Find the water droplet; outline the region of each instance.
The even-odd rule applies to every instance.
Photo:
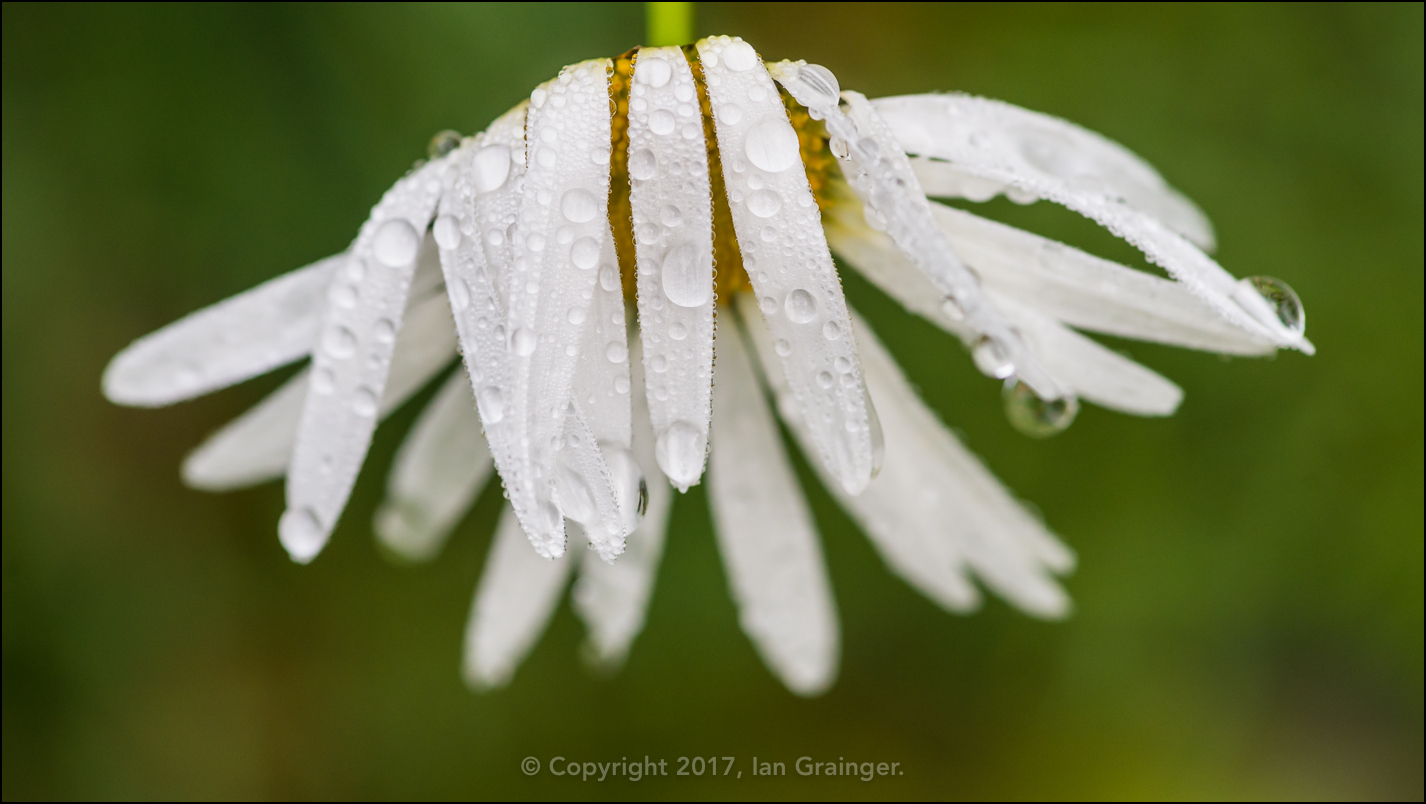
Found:
[[[640,59],[636,62],[635,79],[641,83],[654,88],[660,88],[666,85],[672,76],[672,67],[666,59],[655,57]]]
[[[868,205],[863,207],[863,217],[868,226],[874,230],[879,231],[886,231],[887,225],[885,218],[875,209],[872,206]]]
[[[807,290],[798,288],[792,291],[786,298],[784,305],[788,318],[795,323],[807,323],[813,321],[817,315],[817,304],[815,299]]]
[[[506,145],[488,145],[479,151],[472,157],[470,170],[473,187],[477,193],[488,193],[503,186],[509,175],[511,167],[510,150]]]
[[[732,103],[723,103],[718,110],[718,120],[723,123],[729,125],[734,125],[740,122],[743,116],[743,111],[739,105]]]
[[[778,356],[783,357],[788,357],[792,351],[790,343],[784,339],[779,339],[774,342],[774,349]]]
[[[838,356],[834,361],[834,368],[841,373],[849,373],[852,369],[852,363],[846,356]]]
[[[476,396],[477,407],[483,422],[487,425],[498,423],[503,417],[503,399],[500,391],[496,386],[488,385],[481,388]]]
[[[832,137],[829,142],[830,149],[834,156],[840,159],[847,159],[850,155],[850,148],[847,142],[843,139],[836,137]]]
[[[340,326],[336,326],[328,330],[324,338],[324,348],[329,355],[336,359],[344,359],[349,358],[356,352],[356,337],[348,328]]]
[[[771,296],[763,296],[759,301],[759,308],[765,316],[773,315],[777,312],[778,306],[776,299]]]
[[[880,421],[869,392],[864,397],[872,450],[872,462],[871,477],[875,478],[881,470],[885,452],[885,439]]]
[[[537,343],[537,337],[535,333],[527,327],[519,327],[512,333],[511,340],[512,349],[518,356],[528,356],[534,351]]]
[[[761,102],[766,96],[766,89],[761,85],[755,85],[748,89],[747,94],[748,98],[755,103]]]
[[[688,333],[686,327],[681,323],[673,323],[669,329],[668,334],[671,339],[676,341],[680,341],[686,338]]]
[[[344,309],[349,309],[354,308],[358,300],[358,292],[356,288],[346,284],[337,283],[332,286],[330,294],[330,298],[335,305]]]
[[[622,375],[615,378],[613,383],[615,391],[620,394],[623,394],[628,392],[630,388],[630,382],[628,378]]]
[[[415,259],[420,242],[415,230],[409,222],[401,218],[393,218],[380,225],[375,234],[372,247],[376,259],[384,265],[391,268],[399,268],[407,266]]]
[[[587,314],[585,308],[579,307],[571,307],[567,312],[567,319],[571,324],[578,325],[582,324],[586,320]]]
[[[549,168],[553,168],[557,161],[557,154],[554,149],[547,147],[540,147],[536,153],[535,161],[540,167]]]
[[[615,341],[609,343],[606,349],[606,357],[612,363],[622,363],[627,359],[628,355],[627,347],[621,342]]]
[[[429,142],[427,151],[429,159],[436,159],[444,156],[455,150],[461,143],[461,133],[451,130],[444,130],[436,133]]]
[[[999,379],[1006,379],[1014,373],[1015,367],[1004,345],[995,339],[988,336],[983,336],[972,346],[972,357],[977,369],[987,376]]]
[[[313,375],[311,383],[314,390],[319,393],[324,394],[330,393],[334,390],[335,384],[335,378],[331,369],[323,368],[316,371]]]
[[[365,276],[367,267],[364,260],[359,257],[354,256],[348,262],[346,266],[346,273],[349,280],[354,283],[360,283]]]
[[[964,320],[966,316],[963,306],[953,297],[948,296],[943,301],[941,305],[942,312],[952,321],[959,322]]]
[[[374,326],[373,334],[376,341],[380,343],[390,343],[395,340],[396,332],[396,327],[394,323],[387,319],[381,319]]]
[[[638,526],[646,511],[648,499],[648,489],[642,470],[632,453],[628,450],[614,444],[601,444],[601,450],[610,474],[615,495],[615,500],[621,515],[624,533],[630,533]]]
[[[677,206],[671,205],[666,205],[661,211],[661,219],[664,225],[670,227],[675,227],[681,225],[683,219],[681,211]]]
[[[539,87],[532,91],[531,96],[531,103],[537,108],[541,108],[548,98],[548,91],[541,87]]]
[[[561,211],[565,218],[574,223],[583,223],[593,219],[598,211],[598,205],[593,195],[584,189],[571,189],[564,194],[561,201]]]
[[[674,303],[683,307],[698,307],[707,302],[712,292],[712,268],[710,256],[691,244],[683,244],[670,250],[664,259],[662,266],[662,285],[665,295]]]
[[[591,492],[588,486],[572,464],[572,459],[566,451],[561,453],[555,493],[555,499],[563,516],[582,524],[589,524],[597,518],[597,509]]]
[[[1305,311],[1300,299],[1293,289],[1280,279],[1268,276],[1252,276],[1239,281],[1239,285],[1243,290],[1257,294],[1279,324],[1298,337],[1305,332]],[[1254,309],[1249,307],[1250,313]]]
[[[834,378],[830,372],[822,371],[817,374],[816,378],[818,385],[825,389],[830,389],[834,383]]]
[[[747,200],[747,207],[754,215],[760,218],[770,218],[780,210],[782,204],[780,196],[772,190],[760,190],[751,194]]]
[[[628,169],[631,177],[638,180],[646,180],[651,178],[657,173],[657,159],[649,149],[641,149],[630,155]]]
[[[351,410],[359,416],[368,417],[374,416],[378,408],[378,400],[376,394],[368,388],[361,388],[354,395],[351,402]]]
[[[660,354],[653,357],[650,365],[654,373],[663,373],[667,371],[668,365],[668,360],[664,355]]]
[[[826,108],[835,106],[839,103],[840,91],[839,82],[831,71],[821,65],[809,64],[800,68],[798,72],[798,78],[813,95],[802,100],[811,108]]]
[[[600,270],[599,280],[601,288],[607,292],[615,292],[619,287],[619,276],[613,267],[607,266]]]
[[[495,227],[486,232],[486,241],[489,245],[498,247],[503,244],[505,240],[505,236],[503,232]]]
[[[706,446],[706,436],[689,422],[680,420],[673,422],[656,437],[655,454],[658,465],[670,481],[682,491],[697,481],[702,471]]]
[[[556,232],[556,242],[563,245],[563,244],[569,244],[573,237],[573,231],[571,227],[567,226],[560,226]]]
[[[758,62],[757,54],[749,44],[741,40],[735,40],[722,51],[721,58],[729,69],[736,72],[744,72],[754,67]]]
[[[766,226],[761,231],[761,239],[765,242],[771,243],[776,241],[778,234],[778,230],[772,226]]]
[[[279,520],[279,539],[294,561],[304,564],[310,562],[323,547],[327,536],[315,512],[309,508],[287,509]]]
[[[584,237],[575,241],[571,248],[571,261],[576,267],[586,270],[594,268],[599,259],[600,245],[593,237]]]
[[[433,226],[433,236],[439,248],[449,251],[458,247],[462,239],[459,223],[453,216],[443,215],[437,218]]]
[[[657,135],[666,135],[673,132],[676,126],[676,119],[673,113],[665,109],[655,110],[650,116],[649,123],[650,130]]]
[[[1007,418],[1016,429],[1029,436],[1040,438],[1052,436],[1068,428],[1076,416],[1079,406],[1074,395],[1050,400],[1041,399],[1025,382],[1019,380],[1006,384],[1004,395]]]
[[[786,119],[779,113],[759,123],[748,132],[744,148],[747,158],[754,166],[771,173],[777,173],[792,167],[800,161],[799,144],[796,133]]]
[[[828,340],[838,340],[841,336],[841,328],[835,321],[828,321],[823,328],[823,335]]]

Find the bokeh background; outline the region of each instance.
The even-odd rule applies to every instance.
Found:
[[[457,675],[462,627],[498,511],[499,493],[487,491],[434,564],[404,569],[382,559],[368,525],[393,451],[420,405],[409,405],[384,424],[331,547],[310,567],[292,565],[275,540],[281,484],[216,497],[183,488],[176,469],[187,449],[280,383],[281,373],[165,411],[118,409],[98,394],[105,362],[131,340],[193,310],[345,247],[370,206],[441,128],[475,132],[567,62],[621,53],[644,37],[640,4],[402,6],[3,6],[3,798],[996,797],[1420,798],[1423,794],[1423,19],[1421,6],[897,6],[708,3],[698,6],[697,32],[742,34],[770,58],[808,58],[870,96],[960,88],[1065,117],[1112,136],[1147,158],[1214,217],[1229,270],[1285,277],[1302,295],[1319,355],[1247,361],[1114,341],[1182,385],[1188,395],[1177,417],[1146,421],[1087,407],[1069,431],[1047,442],[1022,438],[1004,421],[996,385],[977,376],[959,346],[850,275],[845,285],[936,409],[1079,553],[1074,617],[1056,625],[1031,620],[993,599],[975,616],[949,616],[889,574],[859,530],[799,463],[822,532],[845,636],[840,682],[822,699],[796,699],[766,672],[738,628],[699,487],[677,502],[648,624],[621,674],[600,678],[577,661],[583,630],[566,604],[507,690],[476,696]],[[621,757],[755,756],[789,763],[784,779],[665,778],[588,783],[520,773],[522,757],[615,760]],[[1135,265],[1135,253],[1064,209],[999,201],[978,210]],[[802,756],[900,761],[906,775],[872,782],[797,777],[790,764]]]

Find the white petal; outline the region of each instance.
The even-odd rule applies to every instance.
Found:
[[[1244,304],[1237,300],[1245,292],[1238,280],[1182,236],[1151,215],[1123,203],[1107,185],[1078,182],[1043,166],[1033,150],[1024,151],[1018,138],[1008,135],[998,126],[1006,105],[977,98],[959,97],[937,106],[921,100],[901,103],[899,98],[879,101],[875,108],[889,119],[906,151],[949,161],[961,172],[983,179],[1003,183],[1022,194],[1052,200],[1094,220],[1144,252],[1148,259],[1166,270],[1229,321],[1255,335],[1268,338],[1280,346],[1297,348],[1309,354],[1315,349],[1301,334],[1287,329],[1255,294]],[[984,129],[985,136],[973,142],[964,124],[950,122],[953,116],[971,121]],[[955,137],[946,133],[947,129],[959,132]]]
[[[711,411],[714,322],[714,278],[710,184],[707,153],[692,73],[680,47],[640,49],[630,93],[629,144],[631,202],[637,259],[638,308],[650,413],[655,433],[666,443],[658,452],[661,469],[682,492],[699,482],[703,472]],[[678,439],[693,442],[680,449],[668,449]]]
[[[793,692],[802,695],[816,695],[826,690],[834,680],[839,652],[838,622],[815,525],[782,445],[781,437],[736,326],[725,326],[719,332],[717,375],[714,386],[714,438],[710,458],[709,499],[719,546],[741,623],[765,662]]]
[[[532,551],[518,520],[508,507],[502,513],[473,602],[464,640],[463,674],[468,684],[478,690],[506,685],[545,628],[557,605],[572,566],[571,557],[543,558]]]
[[[1099,405],[1131,414],[1147,416],[1166,416],[1174,413],[1182,399],[1182,390],[1166,378],[1074,331],[1013,298],[992,292],[992,297],[1017,327],[1054,376],[1078,396]]]
[[[1028,513],[985,467],[961,445],[919,398],[865,322],[854,315],[858,342],[882,427],[886,452],[882,471],[861,496],[845,495],[829,485],[847,510],[857,519],[892,569],[926,595],[952,611],[965,611],[978,604],[978,595],[965,582],[967,568],[980,576],[992,589],[1031,614],[1043,617],[1064,616],[1070,602],[1049,573],[1068,571],[1074,564],[1073,554]],[[779,412],[807,450],[805,430],[795,406],[780,401],[787,391],[774,361],[765,356],[761,363],[779,398]],[[768,337],[749,327],[762,356],[772,350]]]
[[[437,555],[456,522],[463,516],[491,474],[492,464],[468,380],[462,370],[452,373],[414,424],[397,453],[387,480],[387,497],[374,516],[374,530],[384,545],[411,561],[425,561]]]
[[[780,345],[779,352],[793,392],[806,413],[821,459],[844,488],[855,494],[865,487],[874,472],[871,427],[855,349],[848,336],[850,328],[845,299],[823,233],[820,217],[803,168],[797,139],[776,87],[759,59],[744,60],[751,47],[744,41],[720,36],[697,43],[705,71],[730,209],[744,266],[756,292],[764,318]]]
[[[261,374],[309,354],[323,315],[324,295],[335,272],[345,263],[346,255],[336,255],[279,277],[197,312],[137,340],[114,357],[103,374],[103,390],[109,401],[124,405],[157,407],[203,395]]]
[[[353,307],[328,306],[318,346],[313,349],[312,390],[305,402],[292,462],[287,478],[287,510],[279,523],[279,537],[295,562],[306,563],[320,552],[342,512],[369,445],[417,259],[439,196],[443,161],[435,160],[407,175],[388,191],[366,222],[349,253],[346,271],[358,296]]]
[[[672,490],[659,469],[655,458],[654,439],[644,395],[638,341],[634,340],[631,358],[634,375],[631,393],[634,397],[633,423],[634,427],[633,452],[646,477],[647,506],[641,523],[627,537],[625,550],[616,562],[600,561],[592,551],[585,554],[573,592],[574,609],[587,624],[592,655],[603,665],[619,665],[626,655],[633,640],[642,629],[664,543],[667,521],[672,499]]]
[[[563,443],[556,453],[557,459],[552,499],[563,516],[579,523],[592,548],[605,560],[612,561],[622,552],[627,531],[626,519],[613,486],[613,479],[604,455],[579,404],[572,402],[559,437]]]
[[[889,97],[874,101],[879,111],[890,121],[909,152],[936,156],[929,143],[963,142],[981,147],[1012,149],[1039,170],[1084,187],[1102,188],[1123,199],[1128,206],[1153,217],[1210,252],[1215,247],[1212,224],[1198,207],[1174,189],[1147,163],[1122,146],[1098,134],[1057,118],[1000,102],[960,94]],[[958,195],[956,183],[966,174],[944,171],[928,160],[918,160],[917,173],[930,195]]]
[[[306,368],[257,405],[213,434],[184,460],[181,477],[192,487],[212,491],[227,491],[281,478],[288,470],[311,374]],[[377,415],[383,419],[428,382],[455,354],[455,336],[447,306],[441,295],[428,295],[410,304],[394,352],[391,369]]]
[[[534,493],[515,506],[517,511],[549,512],[551,486],[538,480],[555,476],[582,328],[569,322],[571,311],[586,312],[608,230],[607,213],[611,115],[608,94],[608,60],[594,60],[565,68],[559,79],[545,83],[533,93],[527,128],[527,166],[516,228],[507,310],[512,372],[506,411],[517,440],[527,454],[535,482],[510,489],[512,495]],[[564,550],[563,522],[557,517],[534,515],[521,520],[537,550],[552,556]]]

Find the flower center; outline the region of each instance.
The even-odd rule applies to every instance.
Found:
[[[613,73],[610,79],[610,95],[613,117],[611,124],[611,177],[608,207],[625,296],[635,298],[635,254],[628,168],[629,139],[628,134],[629,93],[638,51],[637,47],[613,59]],[[686,44],[682,49],[689,63],[696,87],[708,156],[711,195],[716,298],[723,301],[730,300],[735,292],[750,289],[750,282],[744,269],[727,200],[722,167],[703,68],[695,46]],[[799,140],[800,155],[815,199],[821,211],[832,205],[832,182],[842,174],[828,146],[828,136],[822,123],[811,118],[807,110],[779,87],[781,96]]]

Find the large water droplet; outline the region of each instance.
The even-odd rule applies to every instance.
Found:
[[[815,64],[808,64],[800,68],[797,76],[813,96],[800,99],[810,107],[817,108],[825,108],[838,105],[840,97],[840,89],[838,80],[832,72],[823,66]]]
[[[629,158],[628,168],[631,178],[639,180],[646,180],[651,178],[657,173],[657,160],[654,154],[648,149],[641,149],[631,154]]]
[[[807,290],[799,288],[792,291],[786,298],[784,306],[788,318],[795,323],[809,323],[817,317],[817,303],[813,296]]]
[[[663,224],[669,227],[675,227],[681,225],[683,218],[681,210],[676,205],[667,205],[661,210],[660,217]]]
[[[312,560],[325,544],[326,534],[315,512],[309,508],[287,509],[279,520],[279,540],[295,562],[306,564]]]
[[[676,341],[680,341],[686,338],[688,333],[685,325],[681,323],[675,322],[669,328],[668,333],[670,338]]]
[[[740,122],[743,116],[743,110],[737,104],[731,103],[724,103],[718,109],[717,113],[719,122],[729,125],[734,125]]]
[[[586,309],[582,307],[571,307],[567,312],[567,320],[574,325],[580,325],[585,321],[587,316]]]
[[[586,270],[594,268],[599,260],[600,245],[593,237],[584,237],[575,241],[571,248],[571,261],[576,267]]]
[[[510,149],[504,145],[497,144],[487,146],[473,155],[471,162],[471,179],[476,193],[487,193],[502,187],[510,174],[511,166]]]
[[[503,398],[499,389],[491,384],[481,388],[476,395],[477,406],[483,422],[487,425],[498,423],[504,418]]]
[[[816,378],[818,385],[825,389],[830,389],[834,383],[834,378],[830,372],[822,371],[817,374]]]
[[[683,244],[670,250],[664,259],[662,267],[662,285],[665,295],[674,303],[683,307],[698,307],[707,302],[711,295],[713,282],[710,256],[691,244]]]
[[[841,329],[840,325],[833,321],[828,321],[823,327],[823,335],[828,340],[838,340],[841,336]]]
[[[1294,335],[1301,336],[1305,330],[1305,311],[1299,298],[1293,289],[1280,279],[1268,276],[1252,276],[1239,281],[1241,291],[1236,294],[1241,300],[1258,301],[1245,294],[1256,294],[1263,304],[1244,304],[1251,312],[1270,312],[1273,318]]]
[[[729,69],[739,73],[753,68],[758,62],[757,54],[749,44],[741,40],[736,40],[726,47],[722,52],[721,58]]]
[[[1070,426],[1079,409],[1078,401],[1073,395],[1050,400],[1041,399],[1026,383],[1017,380],[1006,385],[1004,395],[1007,418],[1016,429],[1027,435],[1038,438],[1045,438],[1061,432]]]
[[[370,417],[376,414],[378,406],[377,396],[371,389],[363,388],[357,391],[351,402],[351,409],[357,416]]]
[[[676,119],[673,113],[665,109],[661,109],[654,112],[650,115],[649,124],[650,130],[657,135],[666,135],[674,131],[676,124]]]
[[[773,216],[781,209],[781,198],[775,191],[763,189],[753,193],[747,199],[747,207],[754,215],[760,218],[769,218]]]
[[[401,218],[393,218],[380,225],[374,237],[373,250],[376,259],[384,265],[391,268],[399,268],[407,266],[415,259],[419,245],[419,239],[415,230],[409,222]]]
[[[439,248],[449,251],[457,248],[460,244],[462,237],[458,221],[452,215],[443,215],[437,218],[433,226],[433,236]]]
[[[356,337],[347,327],[337,326],[328,330],[323,340],[324,348],[331,357],[338,359],[345,359],[351,357],[356,352]]]
[[[800,161],[797,135],[785,118],[779,113],[760,122],[748,132],[745,142],[745,154],[751,163],[762,170],[773,173],[784,171]]]
[[[624,343],[616,341],[611,341],[606,348],[606,357],[612,363],[621,363],[627,359],[628,355],[628,350]]]
[[[646,59],[639,59],[636,64],[635,79],[640,82],[654,88],[660,88],[666,85],[672,76],[672,67],[667,60],[657,57],[650,57]]]
[[[429,159],[436,159],[444,156],[455,150],[461,143],[461,133],[451,130],[444,130],[436,133],[429,142],[427,151]]]
[[[972,357],[977,369],[987,376],[993,377],[997,379],[1006,379],[1014,373],[1015,367],[1005,346],[995,339],[988,336],[984,336],[978,340],[972,348]]]
[[[534,351],[537,343],[537,336],[529,327],[519,327],[512,333],[511,340],[511,346],[513,351],[520,356],[528,356]]]
[[[583,223],[593,219],[598,211],[597,202],[593,195],[584,189],[571,189],[564,194],[561,201],[561,211],[565,218],[574,223]]]
[[[601,450],[611,477],[616,502],[621,515],[624,532],[631,533],[638,526],[646,511],[648,499],[647,485],[641,468],[630,451],[617,445],[605,443],[601,445]]]
[[[619,287],[619,275],[613,267],[607,266],[600,270],[599,279],[601,288],[607,292],[615,292]]]
[[[679,420],[672,423],[657,436],[655,450],[657,463],[673,485],[684,491],[698,480],[702,471],[706,446],[706,436],[688,421]]]

